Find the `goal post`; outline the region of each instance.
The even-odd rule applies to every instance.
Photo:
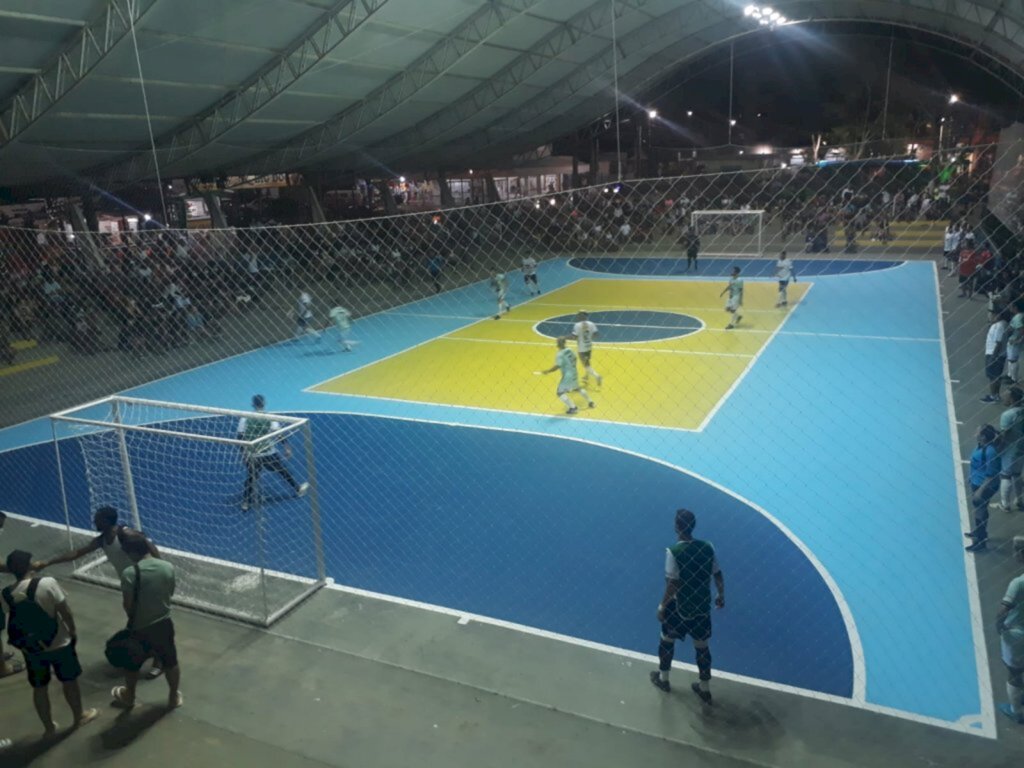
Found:
[[[175,603],[267,627],[326,583],[312,432],[308,418],[230,410],[138,398],[114,396],[50,415],[69,538],[81,540],[81,529],[92,527],[92,516],[99,507],[114,506],[129,525],[144,532],[176,567]],[[75,563],[75,577],[110,586],[119,586],[119,577],[102,551]],[[239,438],[239,419],[269,421],[265,433],[248,440]]]
[[[701,240],[701,255],[712,256],[742,256],[759,257],[763,254],[764,240],[764,210],[722,209],[724,210],[694,210],[691,215],[691,225],[694,231]]]

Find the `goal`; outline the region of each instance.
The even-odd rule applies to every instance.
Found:
[[[146,533],[176,569],[176,603],[266,627],[326,584],[311,428],[307,419],[273,414],[273,429],[251,442],[237,438],[239,418],[269,418],[265,415],[128,397],[115,396],[57,413],[50,416],[69,537],[81,540],[83,527],[91,529],[93,512],[102,506],[114,506],[131,526]],[[243,494],[250,471],[246,456],[264,455],[275,451],[296,482],[310,484],[301,497],[280,475],[265,470],[255,484],[250,504],[243,510]],[[76,577],[111,586],[120,586],[118,576],[101,551],[76,564]]]
[[[763,236],[764,210],[694,210],[691,217],[691,225],[701,240],[701,254],[708,256],[760,256],[763,251]]]

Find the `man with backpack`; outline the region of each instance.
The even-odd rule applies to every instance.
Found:
[[[88,724],[99,715],[96,709],[83,709],[78,679],[83,672],[76,651],[76,631],[74,619],[65,594],[54,578],[36,576],[32,570],[32,555],[28,551],[17,550],[7,555],[6,569],[15,576],[15,583],[2,590],[2,602],[8,614],[8,636],[11,645],[22,651],[37,713],[44,726],[44,737],[49,738],[55,735],[58,726],[53,720],[48,688],[52,672],[62,684],[65,698],[71,710],[75,728]]]

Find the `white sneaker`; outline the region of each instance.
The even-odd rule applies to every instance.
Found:
[[[304,482],[299,485],[296,493],[297,497],[301,497],[305,496],[309,488],[309,482]]]

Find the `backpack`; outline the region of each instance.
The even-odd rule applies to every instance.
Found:
[[[29,654],[45,652],[57,635],[59,627],[57,620],[49,615],[35,599],[40,578],[36,577],[30,581],[25,599],[15,604],[12,593],[13,587],[7,587],[2,592],[3,597],[9,608],[8,639],[12,646]]]

